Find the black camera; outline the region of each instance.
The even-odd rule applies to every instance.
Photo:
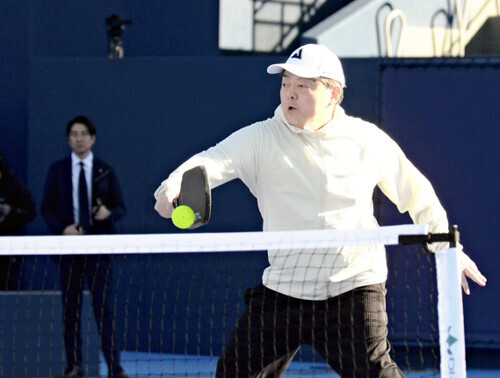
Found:
[[[132,24],[132,20],[126,20],[122,18],[117,15],[112,15],[106,18],[106,24],[108,27],[107,35],[108,33],[108,49],[109,47],[108,57],[111,59],[117,58],[119,59],[124,57],[124,50],[122,40],[122,35],[126,25]]]
[[[132,24],[132,20],[126,20],[122,18],[117,15],[112,15],[107,18],[106,19],[106,25],[109,27],[108,34],[111,37],[121,36],[126,25],[128,25]]]

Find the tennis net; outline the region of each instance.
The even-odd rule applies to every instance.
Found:
[[[349,246],[385,245],[387,252],[388,280],[386,285],[389,339],[392,344],[392,357],[408,376],[465,375],[465,348],[459,274],[455,248],[435,254],[427,253],[422,245],[435,241],[456,241],[456,233],[431,235],[423,225],[400,225],[368,230],[310,230],[287,232],[197,233],[129,235],[47,236],[2,237],[0,254],[20,264],[15,280],[16,289],[0,292],[1,323],[0,336],[0,375],[7,377],[30,377],[57,376],[63,372],[67,364],[62,333],[63,321],[59,265],[61,258],[101,256],[112,256],[112,279],[114,319],[122,366],[130,377],[213,377],[224,345],[245,308],[244,295],[246,290],[262,281],[262,271],[269,265],[266,250],[308,251],[313,254],[333,248]],[[82,300],[81,331],[84,373],[88,376],[107,375],[107,369],[99,345],[99,339],[90,293],[85,289]],[[284,377],[318,377],[335,376],[333,370],[315,350],[304,344],[285,372]]]

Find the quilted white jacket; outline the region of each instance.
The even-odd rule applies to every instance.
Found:
[[[448,223],[446,214],[429,182],[406,157],[400,148],[387,134],[371,123],[346,115],[341,106],[337,107],[334,118],[318,131],[296,128],[287,122],[279,105],[272,118],[240,129],[216,145],[192,157],[172,173],[155,192],[156,197],[167,190],[178,194],[183,171],[200,164],[206,167],[212,189],[235,178],[240,178],[257,199],[265,231],[329,229],[363,229],[379,227],[373,215],[372,195],[376,185],[397,206],[400,212],[408,212],[415,223],[429,225],[430,232],[448,232]],[[386,249],[381,245],[308,250],[268,250],[269,266],[263,273],[263,285],[287,295],[308,300],[322,300],[364,285],[383,282],[387,279]]]

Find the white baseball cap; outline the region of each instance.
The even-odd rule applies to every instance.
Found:
[[[345,82],[345,78],[340,60],[334,53],[325,46],[316,44],[307,44],[300,47],[293,52],[285,63],[270,65],[267,69],[268,74],[278,74],[285,70],[290,72],[295,75],[305,78],[311,78],[324,77],[336,80],[344,87],[346,86]]]

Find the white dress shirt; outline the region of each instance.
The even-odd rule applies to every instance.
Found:
[[[73,207],[73,211],[75,224],[79,224],[79,201],[78,192],[79,184],[80,166],[80,162],[83,162],[83,166],[86,180],[88,197],[89,203],[89,209],[93,208],[92,207],[92,184],[92,179],[93,153],[91,152],[86,158],[81,160],[73,151],[71,155],[72,165],[72,187]],[[92,222],[92,218],[90,221]]]

